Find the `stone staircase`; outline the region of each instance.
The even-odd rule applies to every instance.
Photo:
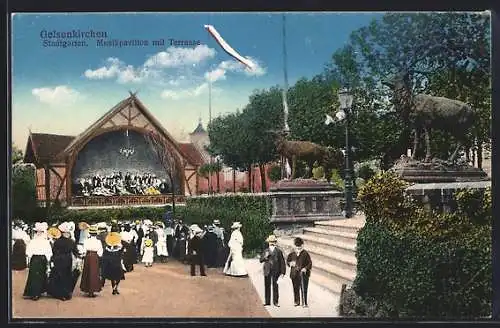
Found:
[[[363,216],[355,216],[354,218],[348,219],[342,218],[326,221],[316,221],[313,227],[304,228],[302,234],[298,234],[291,236],[283,236],[278,239],[278,244],[284,252],[286,257],[289,252],[293,251],[293,239],[300,236],[304,241],[304,247],[310,254],[313,264],[310,281],[340,296],[343,284],[351,285],[355,278],[357,261],[355,256],[357,232],[364,226],[365,221]]]

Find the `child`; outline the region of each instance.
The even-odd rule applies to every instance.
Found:
[[[142,257],[142,261],[145,265],[145,267],[151,267],[154,260],[154,249],[153,240],[149,238],[145,238],[143,241],[143,245],[141,253]]]

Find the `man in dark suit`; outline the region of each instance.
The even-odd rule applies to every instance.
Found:
[[[276,245],[277,244],[277,240],[276,236],[272,235],[267,238],[268,247],[260,257],[260,262],[264,263],[263,268],[265,287],[265,306],[270,306],[271,290],[271,285],[272,283],[273,305],[279,308],[279,294],[278,279],[281,275],[282,279],[286,272],[286,265],[283,253]]]
[[[203,230],[196,225],[192,225],[191,229],[195,235],[188,241],[188,253],[190,262],[191,270],[191,277],[196,275],[195,267],[197,263],[200,267],[200,276],[206,276],[205,269],[204,260],[203,237]]]
[[[291,267],[290,273],[290,277],[292,281],[294,294],[294,302],[295,306],[300,306],[300,300],[302,297],[302,306],[307,308],[307,295],[309,279],[311,271],[312,266],[312,262],[309,253],[303,249],[303,240],[300,238],[295,238],[294,243],[295,247],[295,251],[290,253],[287,258],[287,265]]]

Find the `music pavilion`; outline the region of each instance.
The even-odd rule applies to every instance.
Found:
[[[207,188],[198,174],[198,168],[209,161],[209,156],[204,147],[208,142],[208,134],[203,128],[200,121],[199,126],[190,135],[190,143],[181,143],[176,141],[135,95],[131,93],[130,97],[120,102],[78,136],[72,136],[36,133],[30,133],[27,143],[24,161],[36,165],[36,183],[37,199],[42,205],[51,204],[57,201],[63,206],[73,207],[104,206],[165,205],[172,202],[172,188],[175,188],[176,202],[183,203],[186,195],[198,195]],[[162,182],[163,194],[145,194],[130,193],[115,195],[83,195],[81,189],[85,181],[90,184],[95,178],[112,180],[119,175],[130,181],[130,177],[146,175]],[[161,134],[170,145],[171,154],[176,160],[176,173],[172,182],[145,136],[151,131]]]

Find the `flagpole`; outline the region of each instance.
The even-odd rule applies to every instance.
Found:
[[[288,84],[287,61],[286,35],[286,17],[283,12],[282,19],[282,43],[283,61],[283,65],[284,83],[282,95],[283,99],[284,121],[284,125],[283,132],[288,133],[290,129],[288,125],[288,107],[287,100]],[[281,177],[282,179],[288,176],[287,169],[287,160],[283,156],[281,159],[281,173],[282,171]]]
[[[212,118],[212,90],[211,71],[209,71],[208,78],[208,104],[209,116],[207,128],[207,133],[208,131],[208,127],[210,126]],[[211,170],[213,162],[212,154],[210,152],[210,159],[209,161],[210,167],[208,183],[209,184],[208,189],[208,195],[212,194],[212,172]],[[209,44],[210,38],[210,34],[207,30],[207,47]],[[211,23],[211,14],[209,13],[208,21],[208,25],[212,24]]]
[[[285,14],[283,14],[282,19],[283,24],[282,25],[282,31],[283,53],[283,59],[284,81],[283,95],[284,113],[284,128],[287,133],[289,131],[288,120],[288,107],[287,100],[288,84],[287,61],[286,35],[286,18]]]

